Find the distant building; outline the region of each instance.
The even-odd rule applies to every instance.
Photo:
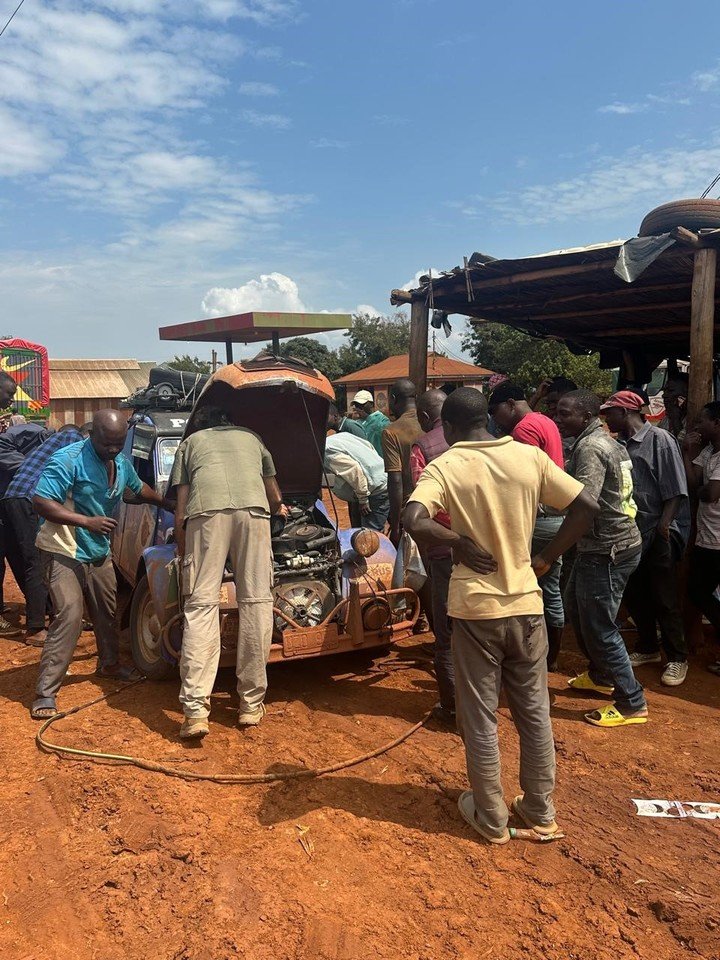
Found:
[[[386,413],[388,406],[388,388],[396,379],[409,376],[409,355],[405,354],[390,357],[379,363],[347,375],[334,381],[335,386],[344,387],[347,392],[347,405],[351,404],[353,396],[360,390],[369,390],[374,394],[376,407]],[[442,389],[449,393],[460,386],[473,387],[484,391],[487,381],[495,372],[463,361],[456,360],[431,351],[428,355],[427,387]]]
[[[96,411],[106,408],[119,408],[121,402],[139,387],[147,385],[150,368],[156,365],[153,361],[146,362],[129,359],[51,359],[49,363],[50,371],[50,404],[49,425],[56,429],[66,423],[75,423],[79,425],[90,420]]]

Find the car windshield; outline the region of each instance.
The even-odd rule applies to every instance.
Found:
[[[180,443],[180,438],[164,438],[159,441],[158,448],[158,471],[159,479],[169,479],[176,453]]]

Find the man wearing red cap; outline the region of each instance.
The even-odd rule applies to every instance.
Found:
[[[600,408],[609,428],[626,447],[633,465],[633,494],[638,510],[636,519],[643,541],[640,565],[628,582],[624,597],[625,603],[637,627],[638,641],[630,659],[633,667],[648,663],[659,663],[662,659],[657,637],[658,626],[667,664],[661,679],[666,686],[680,686],[684,681],[688,672],[687,651],[679,602],[677,569],[687,542],[690,522],[686,480],[682,457],[677,441],[673,435],[646,422],[641,412],[644,399],[630,389],[614,393]]]
[[[613,695],[614,703],[584,715],[588,723],[605,728],[646,723],[648,712],[643,689],[634,675],[627,650],[615,622],[628,579],[639,565],[642,541],[635,519],[637,509],[633,499],[632,466],[627,451],[608,434],[599,418],[600,402],[595,394],[584,390],[568,392],[558,403],[556,422],[563,436],[576,438],[566,469],[569,474],[581,482],[601,509],[590,531],[578,541],[576,560],[565,591],[565,607],[579,644],[589,661],[588,670],[568,682],[573,689]]]

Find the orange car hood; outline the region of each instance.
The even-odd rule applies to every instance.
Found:
[[[221,408],[235,424],[251,429],[260,436],[273,457],[280,486],[284,496],[314,498],[320,495],[323,473],[322,462],[326,438],[328,407],[334,399],[334,390],[326,377],[304,364],[287,359],[261,354],[255,360],[239,362],[223,367],[211,377],[197,402],[189,420],[186,437],[202,427],[202,410],[209,408]]]

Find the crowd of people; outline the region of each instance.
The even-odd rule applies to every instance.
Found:
[[[336,495],[347,501],[354,524],[389,534],[401,557],[411,546],[420,552],[427,577],[420,597],[435,634],[436,719],[457,728],[465,744],[470,787],[459,799],[460,814],[490,843],[506,843],[510,812],[501,790],[496,710],[503,685],[521,741],[521,791],[510,806],[517,817],[544,838],[558,832],[552,798],[555,768],[546,674],[557,666],[567,620],[588,667],[567,681],[577,694],[611,699],[584,715],[588,723],[606,729],[647,723],[648,707],[636,668],[665,660],[662,683],[679,687],[689,674],[683,608],[693,604],[720,635],[720,401],[707,404],[696,424],[686,424],[687,378],[675,373],[665,387],[665,421],[653,426],[643,390],[622,389],[604,401],[561,376],[543,382],[532,396],[505,379],[487,397],[477,389],[429,390],[417,398],[414,383],[402,378],[389,388],[389,418],[376,409],[369,390],[354,395],[347,416],[331,404],[323,467]],[[19,417],[3,422],[0,437],[0,574],[7,558],[26,599],[25,643],[42,647],[33,718],[51,717],[87,611],[98,642],[98,676],[128,679],[132,670],[120,663],[115,613],[117,588],[110,553],[113,513],[121,498],[173,509],[184,601],[184,634],[180,665],[183,739],[202,739],[209,731],[210,700],[220,653],[218,598],[228,556],[235,576],[240,625],[237,663],[240,726],[258,725],[265,714],[266,669],[273,624],[270,517],[287,514],[271,456],[258,436],[219,415],[179,445],[166,499],[144,484],[122,452],[127,432],[126,418],[117,411],[104,410],[88,425],[52,431]],[[638,637],[630,650],[620,625],[622,603]],[[0,407],[11,402],[15,381],[0,372]],[[0,636],[18,635],[0,607]],[[709,667],[720,676],[720,659]]]

